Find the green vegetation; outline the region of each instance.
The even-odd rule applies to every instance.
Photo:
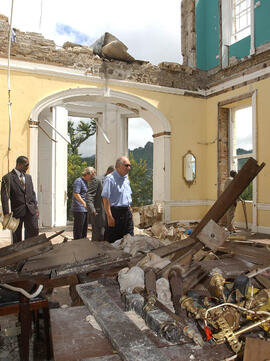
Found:
[[[68,123],[68,131],[70,138],[71,143],[68,147],[68,171],[67,169],[68,180],[67,191],[68,195],[67,208],[67,216],[68,220],[72,219],[71,205],[72,201],[73,189],[73,184],[76,178],[80,177],[84,168],[88,166],[87,162],[82,158],[78,151],[80,145],[91,136],[95,134],[96,130],[96,124],[94,120],[90,120],[89,122],[80,121],[76,128],[73,121],[69,120]]]
[[[253,185],[254,184],[250,183],[247,188],[243,191],[240,197],[244,200],[248,200],[252,201],[252,197]]]
[[[132,205],[136,207],[152,203],[152,194],[153,184],[152,177],[147,174],[147,165],[146,160],[140,159],[138,163],[134,158],[133,153],[129,153],[129,158],[131,165],[131,170],[129,173],[129,178],[132,190],[132,198],[133,202]]]
[[[90,121],[88,122],[80,121],[78,125],[75,128],[74,124],[75,123],[71,120],[68,121],[68,133],[69,133],[71,145],[70,143],[68,147],[69,154],[78,154],[78,150],[81,144],[88,139],[88,138],[96,133],[96,123],[94,119],[90,119]]]
[[[237,155],[247,154],[247,158],[238,159],[238,171],[240,170],[247,161],[249,158],[248,154],[252,153],[252,150],[246,150],[241,148],[237,148]],[[254,184],[250,183],[247,188],[243,191],[240,197],[244,200],[248,200],[252,201],[252,197],[253,185]]]
[[[85,167],[87,167],[87,163],[83,161],[80,155],[78,154],[69,154],[68,157],[68,180],[67,191],[68,195],[67,206],[67,216],[69,220],[72,219],[71,205],[72,201],[73,188],[73,184],[76,178],[80,177]]]
[[[147,174],[148,175],[152,177],[153,171],[153,143],[151,142],[147,142],[145,146],[143,148],[141,147],[137,148],[132,151],[129,150],[129,154],[132,154],[134,158],[134,159],[137,163],[141,160],[146,162]]]

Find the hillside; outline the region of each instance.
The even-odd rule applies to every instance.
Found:
[[[144,147],[135,148],[133,151],[129,150],[129,154],[132,153],[134,158],[137,163],[141,160],[139,159],[145,160],[147,165],[148,173],[149,176],[152,176],[153,172],[153,144],[152,142],[148,142]],[[89,157],[82,157],[83,161],[86,161],[87,165],[90,166],[95,166],[95,155],[93,155]]]

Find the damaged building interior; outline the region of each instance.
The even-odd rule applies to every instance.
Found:
[[[41,34],[21,31],[13,27],[11,19],[0,14],[0,106],[2,119],[0,136],[1,178],[12,170],[18,156],[25,154],[29,159],[29,169],[38,200],[40,233],[19,243],[12,243],[11,231],[15,231],[18,223],[11,213],[6,217],[1,209],[0,250],[0,361],[54,361],[192,361],[270,361],[270,211],[269,171],[270,157],[268,139],[270,132],[270,53],[269,0],[181,0],[181,49],[184,63],[161,62],[158,66],[131,56],[126,45],[108,31],[90,46],[67,42],[60,48]],[[142,117],[153,129],[153,203],[132,209],[136,235],[127,235],[113,243],[102,241],[91,241],[91,237],[72,240],[67,231],[68,116],[92,117],[96,123],[96,171],[99,176],[121,155],[128,156],[128,119]],[[239,134],[248,129],[248,146],[244,150],[239,142]],[[228,211],[233,213],[234,225],[228,223]],[[243,191],[250,189],[249,198],[243,199]],[[232,170],[237,172],[227,185],[228,178]]]

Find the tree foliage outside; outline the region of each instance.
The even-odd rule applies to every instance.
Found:
[[[67,216],[69,220],[72,218],[71,205],[72,201],[73,189],[73,184],[76,178],[80,177],[85,167],[87,167],[87,163],[81,159],[80,155],[76,154],[69,154],[68,157],[68,183],[67,187],[68,191],[67,212]]]
[[[131,169],[129,173],[129,178],[131,186],[132,192],[132,205],[137,207],[153,203],[152,202],[153,182],[152,177],[147,174],[148,170],[147,169],[147,164],[145,160],[140,159],[139,162],[136,162],[132,153],[130,153],[129,158],[131,165]]]
[[[244,200],[247,200],[252,201],[253,197],[253,185],[254,184],[250,183],[247,188],[243,191],[240,197]],[[242,168],[244,164],[248,161],[249,157],[245,158],[238,159],[238,171]],[[252,153],[252,150],[247,150],[240,148],[238,148],[237,151],[237,155],[248,154]]]
[[[70,138],[71,143],[68,147],[68,168],[67,172],[68,178],[67,191],[68,195],[67,208],[67,217],[70,221],[72,218],[71,206],[73,193],[73,184],[76,178],[80,177],[83,171],[88,165],[86,161],[84,161],[78,151],[81,144],[96,133],[96,125],[95,120],[92,119],[88,122],[80,121],[76,127],[72,120],[68,120],[68,131]]]
[[[78,150],[81,144],[88,139],[88,138],[96,133],[96,123],[94,119],[92,119],[88,122],[81,121],[75,126],[73,121],[71,120],[68,121],[68,131],[70,138],[71,145],[70,143],[68,147],[69,154],[78,154]]]
[[[254,184],[250,183],[247,188],[243,191],[240,197],[244,200],[247,200],[252,201],[253,185]]]

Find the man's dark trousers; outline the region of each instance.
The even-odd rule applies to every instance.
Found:
[[[76,239],[86,238],[87,237],[88,221],[88,213],[86,212],[73,212],[74,219],[73,232],[73,238]]]
[[[129,207],[111,207],[111,211],[112,215],[115,220],[115,227],[108,227],[106,238],[110,243],[112,243],[119,239],[123,238],[124,235],[129,234],[132,236],[134,235],[134,228],[132,214]]]
[[[13,237],[13,243],[17,243],[21,241],[22,241],[22,224],[24,223],[25,232],[25,236],[24,239],[30,238],[33,237],[38,236],[39,232],[38,223],[38,217],[37,215],[33,215],[27,210],[25,215],[24,216],[19,218],[20,222],[16,231],[12,233]]]

